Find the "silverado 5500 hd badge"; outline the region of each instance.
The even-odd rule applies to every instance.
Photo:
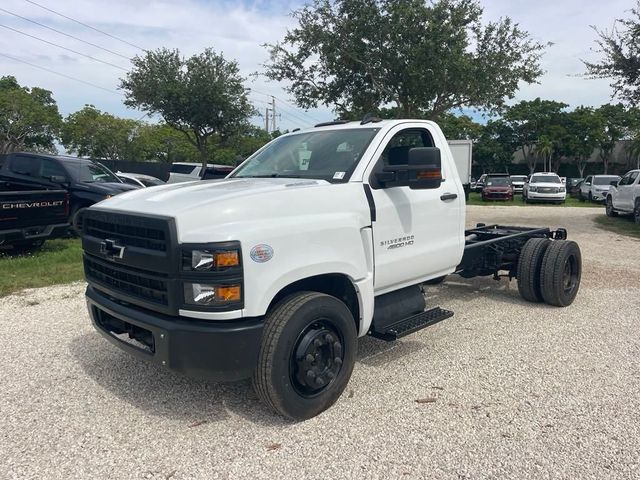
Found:
[[[385,240],[380,242],[380,247],[386,247],[387,250],[400,248],[413,245],[414,243],[414,235],[406,236],[389,240]]]

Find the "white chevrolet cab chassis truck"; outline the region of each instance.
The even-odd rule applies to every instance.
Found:
[[[355,364],[357,338],[368,335],[390,342],[454,315],[438,307],[426,308],[422,284],[438,282],[453,272],[464,277],[487,276],[516,278],[521,296],[529,301],[567,307],[577,295],[581,273],[581,255],[577,243],[565,240],[567,231],[481,224],[466,232],[464,193],[447,141],[435,122],[412,120],[383,121],[370,117],[360,122],[331,122],[281,136],[254,154],[222,181],[200,181],[142,189],[114,197],[87,210],[81,221],[88,308],[94,327],[116,346],[162,366],[194,376],[227,381],[251,377],[258,396],[276,412],[296,420],[310,418],[331,406],[345,389]]]

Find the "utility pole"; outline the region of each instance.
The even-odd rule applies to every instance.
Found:
[[[272,96],[272,113],[273,117],[272,126],[274,133],[277,129],[276,124],[276,107],[275,98],[276,97]]]
[[[265,129],[268,134],[269,132],[269,114],[270,110],[267,106],[265,114]]]

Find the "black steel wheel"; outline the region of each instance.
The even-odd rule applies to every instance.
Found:
[[[541,271],[544,254],[552,241],[546,238],[532,238],[527,241],[521,251],[518,261],[516,274],[519,293],[523,299],[532,302],[543,302],[541,290]]]
[[[317,415],[335,403],[347,385],[355,363],[357,336],[354,318],[345,304],[335,297],[317,292],[298,292],[287,297],[277,304],[266,316],[263,339],[257,366],[252,381],[258,397],[279,414],[295,420],[304,420]]]
[[[614,217],[618,215],[618,213],[614,210],[613,206],[612,199],[609,195],[606,200],[606,215],[609,217]]]
[[[574,300],[578,291],[581,279],[582,265],[580,248],[576,242],[565,240],[557,240],[552,242],[544,255],[541,272],[541,291],[543,299],[547,304],[562,307],[570,305]]]

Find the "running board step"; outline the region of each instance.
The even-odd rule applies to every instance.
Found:
[[[388,326],[384,332],[373,330],[371,332],[371,336],[387,341],[394,341],[400,338],[413,333],[426,327],[433,325],[454,315],[452,311],[446,310],[439,307],[435,307],[397,322]]]

